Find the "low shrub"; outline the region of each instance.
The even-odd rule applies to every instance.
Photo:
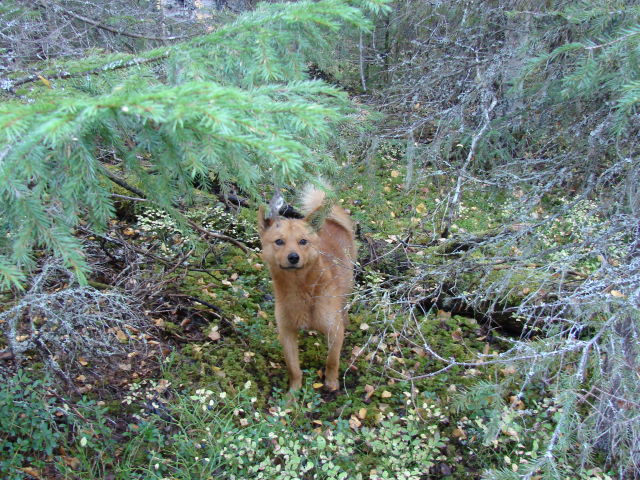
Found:
[[[55,398],[47,395],[47,381],[32,379],[22,371],[0,383],[0,477],[9,480],[19,480],[25,478],[32,469],[44,466],[46,457],[50,457],[55,449],[59,446],[62,434],[56,423],[56,413],[59,409],[55,404]]]

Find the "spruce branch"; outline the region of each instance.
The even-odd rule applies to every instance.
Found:
[[[78,78],[86,77],[88,75],[101,75],[107,72],[120,70],[158,62],[166,59],[170,56],[168,51],[164,51],[148,57],[135,57],[128,60],[120,60],[108,63],[92,69],[72,72],[68,71],[53,73],[42,72],[13,80],[8,78],[0,79],[0,88],[6,91],[13,91],[16,87],[30,83],[46,80],[56,80]]]

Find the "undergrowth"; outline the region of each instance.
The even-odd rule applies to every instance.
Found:
[[[2,432],[2,473],[13,480],[51,473],[67,479],[206,479],[210,478],[321,479],[411,479],[514,478],[526,471],[536,477],[565,406],[548,390],[543,377],[530,377],[520,364],[491,361],[513,345],[480,320],[421,302],[432,287],[425,278],[415,282],[410,289],[396,288],[403,278],[418,279],[422,262],[444,262],[438,255],[441,244],[432,242],[434,216],[450,181],[425,175],[406,188],[397,149],[389,148],[376,158],[376,169],[345,164],[344,185],[335,181],[343,205],[359,223],[360,260],[341,366],[341,391],[334,395],[321,391],[326,345],[323,337],[313,332],[300,333],[301,362],[306,385],[294,398],[286,394],[286,371],[275,329],[273,297],[266,267],[255,252],[257,246],[253,208],[233,213],[203,193],[188,217],[211,230],[228,234],[250,246],[248,254],[227,243],[205,244],[157,210],[136,209],[137,222],[116,226],[142,248],[179,257],[190,251],[195,260],[185,276],[174,273],[172,289],[206,303],[195,304],[187,321],[168,315],[151,319],[168,344],[177,339],[158,371],[123,379],[115,391],[89,390],[90,398],[62,400],[51,383],[31,383],[20,373],[0,389]],[[495,194],[479,190],[463,197],[460,219],[451,227],[457,234],[484,233],[494,228],[500,213]],[[564,458],[561,463],[568,478],[606,479],[608,474],[594,467],[580,469],[573,458]],[[551,239],[561,225],[553,224],[546,234]],[[458,289],[473,288],[473,277],[469,282]],[[514,302],[527,293],[514,292]]]

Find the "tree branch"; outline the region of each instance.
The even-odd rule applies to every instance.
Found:
[[[168,58],[170,50],[166,50],[165,52],[153,57],[145,58],[135,58],[128,61],[118,61],[89,70],[77,72],[60,72],[52,74],[35,74],[14,80],[5,78],[0,80],[0,89],[11,92],[15,87],[29,83],[40,81],[47,79],[65,79],[100,74],[106,71],[113,71],[159,61]]]
[[[114,183],[125,189],[133,193],[142,200],[146,200],[147,198],[146,194],[140,190],[124,181],[119,177],[109,171],[108,169],[104,168],[101,172]]]
[[[209,231],[196,224],[193,220],[188,219],[188,224],[194,229],[206,237],[222,240],[233,244],[248,254],[254,254],[254,252],[242,242],[226,235],[219,233]],[[109,179],[121,187],[133,193],[139,197],[138,201],[144,200],[148,197],[142,191],[132,186],[106,169],[102,169],[102,173]]]
[[[454,219],[457,214],[461,198],[463,178],[466,176],[466,171],[474,159],[479,142],[489,126],[491,121],[490,115],[497,104],[497,99],[495,95],[489,88],[485,86],[487,90],[486,94],[490,94],[491,100],[483,106],[483,114],[484,120],[482,126],[472,138],[471,144],[466,158],[464,164],[460,167],[453,197],[446,216],[443,222],[441,237],[446,239],[449,234],[449,230]],[[477,76],[481,84],[486,83],[483,78],[477,66]]]
[[[205,236],[225,241],[233,244],[248,254],[256,254],[240,241],[226,235],[215,232],[209,231],[201,227],[191,220],[188,220],[189,225],[195,230]]]

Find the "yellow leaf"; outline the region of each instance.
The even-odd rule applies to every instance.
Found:
[[[360,420],[354,415],[352,415],[349,420],[349,424],[352,429],[357,430],[362,424]]]
[[[78,360],[78,361],[82,366],[86,366],[88,365],[88,361],[83,357],[79,357]]]
[[[62,458],[65,464],[69,467],[74,470],[79,468],[81,464],[80,460],[78,458],[64,455],[63,454]]]
[[[514,395],[509,397],[510,402],[512,407],[517,410],[522,410],[526,407],[525,406],[523,402],[518,396]]]
[[[362,323],[359,328],[364,331],[364,330],[368,330],[369,329],[369,325],[366,323]]]
[[[243,355],[243,361],[246,363],[250,363],[255,355],[255,353],[253,352],[245,351]]]
[[[161,394],[165,392],[171,384],[168,380],[164,379],[160,379],[162,380],[159,380],[157,386],[155,387],[155,391]]]
[[[396,170],[392,170],[390,174],[392,178],[397,178],[400,174],[400,172]]]
[[[617,290],[611,290],[610,294],[615,297],[620,298],[626,298],[626,295],[623,293]]]
[[[203,288],[201,291],[211,298],[217,298],[217,294],[214,292],[210,292],[207,288]]]
[[[381,395],[382,398],[390,398],[392,396],[391,392],[385,390],[385,391],[382,392]]]
[[[425,357],[427,356],[427,352],[425,352],[424,348],[420,347],[414,347],[410,350],[414,353],[420,357],[420,358]]]
[[[364,388],[365,394],[365,400],[368,401],[371,397],[375,391],[375,388],[371,385],[366,384]]]
[[[128,336],[120,329],[115,329],[115,332],[114,332],[117,338],[120,343],[128,343]]]
[[[318,389],[322,387],[323,387],[323,385],[325,384],[317,382],[319,383],[313,383],[313,385],[312,385],[314,389]]]
[[[44,77],[40,75],[37,75],[38,78],[47,88],[52,89],[52,86],[49,80]]]
[[[161,318],[154,318],[156,319],[152,319],[155,326],[159,328],[163,328],[165,325],[165,321]]]
[[[368,412],[366,408],[360,408],[358,412],[358,417],[361,419],[365,419],[367,415]]]
[[[20,470],[28,475],[37,479],[42,479],[41,475],[39,471],[31,467],[25,467],[18,469]]]
[[[415,207],[415,211],[419,214],[422,214],[426,212],[426,207],[423,202]]]

